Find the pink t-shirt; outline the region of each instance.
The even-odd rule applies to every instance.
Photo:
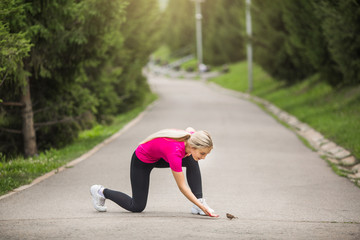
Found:
[[[145,143],[139,145],[135,151],[136,156],[143,162],[148,163],[154,163],[161,159],[161,158],[168,162],[171,169],[176,172],[182,172],[182,159],[186,156],[185,149],[185,143],[174,140],[175,139],[160,137],[162,138],[156,138],[149,141]]]

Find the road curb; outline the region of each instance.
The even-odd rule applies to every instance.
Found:
[[[326,138],[320,133],[306,124],[301,122],[295,117],[277,107],[268,101],[250,94],[224,88],[213,82],[207,82],[209,87],[221,92],[246,100],[251,101],[264,107],[266,111],[272,114],[280,121],[289,126],[291,130],[306,140],[310,144],[314,151],[318,153],[318,155],[327,161],[331,166],[335,166],[343,175],[360,188],[360,162],[347,150]]]
[[[2,196],[0,196],[0,201],[13,195],[17,193],[27,189],[47,179],[54,175],[59,173],[80,163],[88,158],[94,154],[102,148],[120,136],[137,123],[146,115],[146,113],[158,103],[158,100],[156,100],[148,106],[147,106],[145,110],[142,112],[135,118],[128,123],[116,133],[94,147],[89,151],[77,158],[54,170],[51,171],[35,179],[29,184],[21,186]]]

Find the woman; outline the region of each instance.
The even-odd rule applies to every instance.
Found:
[[[205,158],[211,151],[213,147],[213,143],[211,137],[207,131],[195,131],[192,127],[185,130],[165,129],[155,133],[146,138],[137,148],[132,156],[130,173],[132,189],[132,197],[120,192],[108,189],[100,185],[93,185],[90,189],[94,206],[97,211],[106,212],[105,199],[109,199],[116,203],[123,208],[132,212],[142,212],[146,206],[149,188],[150,171],[154,168],[170,168],[177,184],[181,192],[194,204],[191,210],[193,214],[207,215],[213,217],[218,217],[210,207],[206,203],[202,195],[202,191],[201,176],[198,161]],[[182,167],[186,167],[186,176],[190,189],[186,184],[184,175],[182,171]]]

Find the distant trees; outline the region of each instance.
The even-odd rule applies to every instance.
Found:
[[[321,25],[325,40],[327,42],[329,54],[335,63],[333,71],[339,71],[342,75],[342,77],[338,79],[333,79],[332,82],[336,84],[360,84],[360,34],[359,36],[360,28],[360,2],[352,0],[332,1],[319,0],[318,4],[315,4],[315,13],[321,20]]]
[[[294,81],[305,78],[309,72],[311,72],[311,67],[297,50],[296,48],[289,40],[290,35],[286,27],[283,17],[282,5],[284,1],[280,0],[269,1],[253,0],[251,9],[253,22],[253,33],[254,61],[261,65],[268,73],[278,79],[285,80]]]
[[[274,0],[270,1],[260,0],[253,0],[251,5],[253,28],[253,35],[252,39],[254,52],[254,60],[274,78],[291,83],[301,80],[316,73],[320,73],[320,77],[334,86],[354,84],[360,84],[360,37],[358,33],[360,29],[360,2],[352,0]],[[203,30],[204,63],[214,65],[219,65],[245,59],[245,46],[247,38],[245,31],[245,0],[207,0],[201,4],[203,16],[202,24]],[[195,54],[195,35],[194,2],[189,0],[169,0],[169,4],[164,16],[164,21],[168,27],[164,33],[167,43],[173,51],[185,46],[191,46]]]
[[[149,57],[159,46],[161,39],[160,31],[162,28],[162,24],[158,7],[158,0],[132,0],[126,9],[126,13],[125,17],[127,20],[121,27],[121,32],[124,38],[124,47],[119,55],[117,64],[122,67],[122,72],[116,86],[116,91],[121,95],[122,103],[118,107],[120,112],[131,108],[138,103],[143,101],[146,94],[144,93],[150,92],[147,82],[141,70],[149,61]]]
[[[219,65],[239,61],[245,59],[245,39],[244,35],[245,31],[245,17],[244,12],[245,2],[243,1],[224,0],[220,1],[208,1],[203,4],[203,11],[204,19],[203,24],[204,28],[203,32],[204,46],[204,60],[207,64],[214,65]]]
[[[202,14],[202,27],[204,55],[204,61],[206,64],[217,65],[241,60],[245,58],[244,50],[242,47],[244,44],[243,29],[245,18],[240,17],[245,15],[243,13],[244,1],[223,0],[219,1],[209,0],[201,4]],[[170,0],[163,16],[164,28],[163,33],[164,39],[164,43],[169,46],[170,50],[175,54],[185,52],[183,54],[196,53],[196,44],[195,39],[196,35],[195,20],[195,5],[194,1],[188,0]],[[189,51],[182,51],[186,49]]]
[[[335,86],[360,83],[360,57],[359,53],[360,45],[360,38],[358,34],[360,26],[360,2],[351,0],[334,1],[330,0],[303,0],[269,1],[253,0],[253,8],[255,60],[274,77],[289,82],[297,81],[315,73],[320,73],[322,79]]]
[[[195,52],[195,17],[195,13],[194,2],[187,0],[169,0],[167,7],[162,17],[162,21],[164,25],[162,33],[163,41],[169,48],[174,56],[183,55]]]
[[[29,156],[34,154],[40,149],[63,146],[76,138],[79,130],[95,122],[108,122],[115,115],[131,108],[142,102],[143,98],[149,91],[146,81],[141,73],[150,53],[158,47],[157,29],[159,12],[156,0],[120,0],[106,1],[88,0],[84,1],[68,0],[38,1],[12,0],[1,0],[0,5],[0,127],[0,152],[9,155],[21,152]]]
[[[40,149],[63,146],[76,137],[79,130],[96,122],[110,122],[113,116],[139,104],[150,90],[141,72],[151,53],[158,47],[160,42],[167,44],[176,57],[195,52],[195,13],[194,2],[189,0],[170,0],[165,12],[159,12],[157,0],[114,0],[110,1],[84,0],[54,0],[50,1],[2,0],[0,4],[0,153],[8,154],[23,152],[27,155],[33,155]],[[336,86],[360,84],[360,2],[352,0],[274,0],[270,1],[252,0],[252,9],[254,60],[274,78],[292,83],[318,73],[324,81]],[[247,39],[245,32],[245,0],[207,0],[202,4],[204,60],[205,64],[220,65],[245,59],[245,46]]]

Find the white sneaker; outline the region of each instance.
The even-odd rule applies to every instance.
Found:
[[[204,216],[206,215],[199,207],[194,204],[191,210],[191,213],[194,214],[199,214]],[[209,207],[206,202],[204,198],[199,198],[201,199],[198,199],[201,203],[202,204],[206,207],[211,214],[215,213],[214,212],[214,210]]]
[[[92,197],[92,201],[95,209],[100,212],[105,212],[107,211],[107,207],[105,205],[105,198],[99,194],[98,190],[104,187],[100,185],[92,185],[90,189],[90,193]]]

